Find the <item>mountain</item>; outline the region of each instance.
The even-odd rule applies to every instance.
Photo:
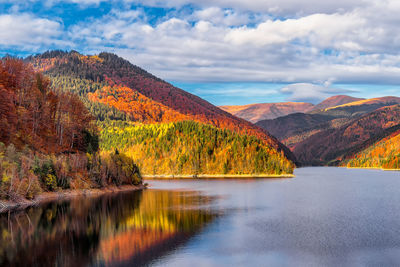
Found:
[[[321,110],[337,106],[354,102],[362,100],[365,100],[362,98],[357,98],[345,95],[336,95],[338,96],[333,96],[326,99],[317,105],[314,106],[312,110]]]
[[[323,165],[337,162],[343,159],[351,150],[372,138],[382,135],[387,129],[400,124],[400,105],[396,105],[392,106],[384,107],[362,116],[341,127],[324,130],[315,134],[299,143],[294,147],[293,152],[300,162],[306,165]]]
[[[63,91],[69,91],[78,94],[91,112],[100,122],[121,121],[136,124],[172,123],[182,121],[193,121],[214,126],[218,129],[228,129],[241,135],[253,136],[261,140],[268,147],[271,154],[282,154],[288,159],[294,161],[292,153],[275,138],[266,131],[242,119],[236,117],[224,111],[202,99],[178,88],[158,78],[144,70],[113,54],[107,53],[91,56],[83,55],[75,51],[68,52],[58,51],[53,51],[38,55],[29,57],[25,59],[32,64],[36,70],[40,70],[50,77],[53,87]]]
[[[330,115],[320,114],[295,113],[285,116],[281,117],[271,120],[263,120],[256,123],[260,127],[265,129],[275,136],[284,143],[290,148],[298,142],[299,142],[314,134],[322,129],[329,127],[330,123],[328,123],[336,118]]]
[[[354,101],[333,106],[327,108],[328,110],[333,109],[345,108],[352,107],[368,105],[382,105],[386,106],[400,103],[400,99],[399,97],[389,96],[384,96],[386,97],[382,97],[367,99],[361,99],[357,101]]]
[[[362,98],[357,98],[344,95],[336,95],[328,98],[322,102],[317,105],[314,105],[310,103],[296,102],[268,103],[266,103],[243,105],[220,106],[220,108],[238,117],[254,123],[264,120],[270,120],[288,115],[295,113],[301,113],[318,112],[322,110],[362,100],[365,100]]]
[[[349,167],[368,168],[396,169],[400,169],[400,125],[397,125],[388,129],[381,136],[369,140],[356,149],[354,153],[349,153],[342,161],[340,165]]]
[[[263,120],[268,119],[272,119],[294,113],[311,111],[313,109],[314,105],[310,103],[292,102],[284,102],[282,103],[265,103],[245,105],[220,106],[220,108],[236,116],[244,119],[253,123]]]
[[[308,113],[302,113],[292,114],[274,119],[275,120],[261,120],[255,124],[268,131],[275,136],[288,147],[292,149],[299,143],[315,134],[325,130],[338,128],[365,114],[372,112],[380,108],[391,105],[400,104],[400,97],[383,97],[377,98],[356,101],[320,110],[315,110]]]

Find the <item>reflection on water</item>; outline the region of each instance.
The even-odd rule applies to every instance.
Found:
[[[296,178],[286,179],[214,180],[148,181],[153,188],[163,189],[184,188],[194,188],[211,195],[223,196],[213,204],[214,209],[223,210],[225,215],[220,217],[198,236],[180,249],[154,262],[152,266],[189,266],[194,262],[199,266],[267,266],[326,267],[383,266],[400,266],[400,172],[387,172],[375,170],[366,170],[322,167],[295,169]]]
[[[296,178],[290,179],[206,180],[200,179],[186,180],[148,180],[152,189],[140,192],[51,204],[14,214],[0,216],[0,266],[136,266],[140,265],[163,266],[297,266],[304,267],[335,266],[400,266],[400,173],[337,168],[305,168],[295,170]]]
[[[202,196],[198,192],[180,191],[147,190],[142,192],[125,193],[97,198],[88,198],[49,204],[13,214],[4,214],[0,216],[0,266],[102,266],[137,265],[146,264],[181,245],[215,218],[218,215],[207,208],[215,198],[208,196]]]

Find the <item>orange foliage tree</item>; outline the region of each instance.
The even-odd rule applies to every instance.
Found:
[[[57,94],[50,89],[50,81],[39,72],[35,72],[31,66],[18,59],[10,58],[5,58],[0,61],[0,141],[6,144],[12,143],[20,148],[27,145],[36,150],[47,152],[73,151],[82,150],[85,145],[85,133],[91,132],[96,130],[92,123],[93,118],[76,95],[69,93],[61,93]]]
[[[160,103],[156,102],[132,89],[127,87],[114,85],[115,86],[106,86],[94,93],[89,93],[88,97],[90,101],[103,103],[116,108],[127,113],[131,121],[138,121],[147,123],[166,122],[189,120],[189,117],[174,110]]]

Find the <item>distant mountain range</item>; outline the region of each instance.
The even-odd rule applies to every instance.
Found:
[[[115,127],[125,129],[132,124],[154,124],[153,130],[159,134],[163,133],[162,128],[172,132],[175,127],[182,127],[182,133],[177,141],[185,145],[173,155],[169,152],[175,140],[169,139],[164,140],[169,144],[159,144],[160,151],[157,156],[165,159],[160,166],[165,166],[153,172],[159,174],[177,174],[170,171],[193,170],[193,174],[202,172],[210,160],[221,162],[221,170],[213,170],[214,173],[223,172],[233,174],[242,174],[239,165],[232,167],[236,159],[230,157],[239,155],[237,151],[254,151],[254,157],[259,159],[258,163],[265,167],[256,169],[260,173],[286,173],[293,168],[291,161],[295,161],[293,154],[274,137],[265,130],[247,121],[228,113],[200,98],[176,87],[158,78],[144,70],[113,54],[107,53],[91,56],[83,55],[77,52],[50,51],[39,55],[29,57],[24,60],[33,65],[35,69],[41,71],[51,79],[54,90],[68,91],[79,95],[90,111],[98,120],[103,122],[102,140],[112,140],[113,136],[109,135]],[[197,130],[185,128],[190,127],[202,129],[201,123],[217,127],[210,131],[210,137],[200,151],[191,151],[190,144],[185,142],[182,138],[188,142],[192,139],[184,135]],[[218,146],[222,145],[216,137],[225,135],[233,137],[225,145],[223,150]],[[235,142],[242,137],[238,136],[246,136],[260,140],[262,142],[244,141],[240,144]],[[198,123],[182,125],[167,126],[168,123],[174,123],[184,121],[193,121]],[[146,136],[136,138],[143,138],[142,150],[149,150]],[[135,131],[135,135],[150,134],[141,130]],[[182,162],[182,169],[175,166],[176,162]],[[258,148],[246,148],[251,145],[258,146]],[[135,137],[123,136],[124,140]],[[137,159],[138,163],[145,159]],[[223,133],[228,130],[233,133]]]
[[[343,164],[342,161],[349,161],[356,153],[373,145],[382,138],[386,138],[389,130],[400,124],[400,115],[399,111],[400,97],[386,97],[367,99],[359,99],[341,96],[330,98],[318,105],[318,109],[315,109],[307,113],[299,113],[291,114],[270,120],[262,120],[255,124],[267,130],[291,149],[295,155],[298,161],[305,165],[332,165]],[[351,102],[346,102],[349,100],[355,100]]]
[[[344,95],[339,95],[331,97],[316,105],[310,103],[298,102],[265,103],[242,105],[220,106],[220,108],[236,116],[244,119],[249,121],[253,123],[263,120],[269,119],[273,119],[287,115],[295,113],[305,113],[319,110],[328,108],[353,102],[363,100],[362,98],[356,98]]]
[[[268,119],[272,119],[294,113],[301,112],[308,112],[314,109],[314,105],[310,103],[292,102],[283,102],[281,103],[263,103],[257,104],[225,106],[220,106],[220,108],[236,116],[244,119],[254,123],[258,121]]]

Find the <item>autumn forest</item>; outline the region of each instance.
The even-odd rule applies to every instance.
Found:
[[[343,166],[394,169],[399,169],[399,100],[394,97],[368,100],[338,96],[317,105],[288,103],[264,106],[260,104],[241,107],[222,107],[228,111],[245,118],[265,117],[272,119],[261,120],[254,124],[231,114],[198,97],[171,85],[114,54],[107,53],[91,56],[83,55],[77,52],[51,51],[22,59],[7,57],[0,60],[0,198],[14,200],[21,198],[31,199],[42,192],[69,189],[101,188],[126,184],[137,185],[142,184],[142,176],[182,176],[217,175],[238,176],[242,175],[287,176],[292,174],[296,165],[338,165]]]
[[[291,152],[276,139],[260,128],[219,109],[207,102],[167,83],[122,59],[112,54],[102,53],[97,56],[85,56],[75,52],[54,51],[22,59],[6,57],[1,60],[0,87],[1,115],[0,150],[0,198],[16,201],[20,198],[32,199],[42,192],[69,189],[102,188],[111,185],[140,184],[142,175],[205,175],[209,174],[232,175],[289,175],[293,173],[294,158]]]

